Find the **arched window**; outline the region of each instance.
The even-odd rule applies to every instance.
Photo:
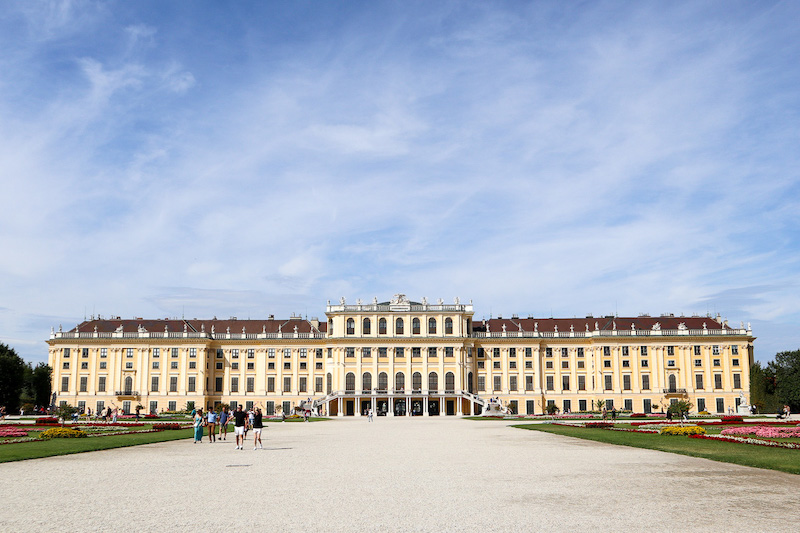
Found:
[[[396,373],[395,382],[395,390],[404,390],[405,384],[405,377],[403,373],[402,372],[398,372]]]
[[[365,391],[371,391],[372,387],[372,383],[371,374],[368,372],[364,372],[362,378],[362,390]]]
[[[438,376],[435,372],[431,372],[429,375],[429,379],[428,390],[431,391],[437,391],[438,389]]]
[[[129,376],[125,378],[124,390],[127,395],[130,395],[133,389],[133,382],[132,377]]]
[[[417,391],[422,389],[422,376],[420,372],[414,372],[412,376],[412,388]]]
[[[669,387],[670,391],[675,391],[677,388],[677,382],[676,377],[674,374],[669,376],[668,381],[669,379]]]
[[[454,391],[455,389],[455,377],[454,373],[450,372],[447,372],[445,378],[445,390],[448,391]]]
[[[428,323],[428,334],[436,334],[436,319],[434,318],[429,318]]]
[[[420,321],[417,317],[412,320],[412,334],[420,334]]]
[[[333,374],[329,373],[327,375],[327,394],[331,394],[332,392],[332,375]]]
[[[450,318],[446,318],[445,321],[445,334],[452,334],[453,332],[453,320]]]
[[[352,318],[348,318],[346,324],[346,331],[348,335],[353,335],[355,332],[354,320]]]
[[[387,323],[385,318],[381,318],[379,321],[379,334],[385,335],[387,332]]]
[[[363,334],[368,335],[371,333],[371,322],[369,318],[364,318],[363,321],[363,325],[362,329]]]
[[[396,321],[395,333],[401,336],[404,332],[404,322],[402,318],[397,318]]]
[[[346,391],[355,391],[355,377],[354,373],[350,372],[346,374]]]
[[[378,390],[385,391],[388,389],[388,376],[386,372],[382,372],[379,374],[378,383]]]
[[[468,381],[467,385],[468,389],[468,392],[473,393],[474,393],[473,378],[473,373],[469,371],[468,376]]]

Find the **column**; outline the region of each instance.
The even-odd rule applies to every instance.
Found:
[[[337,416],[340,417],[344,416],[343,409],[343,401],[341,397],[338,397],[337,402],[338,400],[338,409]]]

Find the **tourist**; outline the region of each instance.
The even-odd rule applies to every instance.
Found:
[[[226,440],[228,429],[228,422],[230,417],[228,411],[228,406],[223,406],[220,414],[219,415],[219,433],[222,440]]]
[[[194,417],[194,444],[202,442],[203,432],[203,425],[204,421],[203,416],[202,409],[200,409],[195,412]]]
[[[135,418],[136,422],[139,422],[140,418],[140,412],[141,406],[138,406],[138,404],[135,410]]]
[[[602,408],[602,420],[605,421],[607,420],[607,409],[604,405]]]
[[[373,422],[373,409],[371,408],[369,408],[368,413],[368,422]]]
[[[247,426],[246,424],[245,429],[244,436],[246,437],[249,430],[253,428],[254,417],[254,413],[253,409],[249,409],[247,412]]]
[[[262,443],[261,436],[263,425],[262,413],[260,408],[256,408],[253,414],[254,447],[254,450],[263,449],[263,445]]]
[[[789,405],[787,404],[786,406],[785,404],[783,410],[784,414],[784,418],[788,420],[790,417],[791,412],[790,409]]]
[[[112,423],[116,424],[117,423],[118,413],[118,409],[115,407],[112,412]]]
[[[615,407],[612,407],[612,421],[616,421],[617,413],[617,411]]]
[[[236,441],[236,449],[243,450],[243,446],[245,439],[245,430],[248,414],[242,410],[242,406],[237,404],[237,409],[232,414],[234,421],[234,430]]]
[[[0,421],[5,421],[6,415],[6,410],[5,406],[0,406]]]
[[[207,421],[209,441],[211,443],[215,442],[216,436],[216,430],[217,414],[212,407],[209,411],[207,415]]]

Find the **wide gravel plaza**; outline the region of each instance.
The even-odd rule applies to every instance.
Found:
[[[189,440],[4,464],[0,465],[0,499],[5,504],[0,523],[1,531],[249,531],[493,531],[605,531],[610,530],[695,531],[797,531],[800,507],[797,502],[800,476],[639,449],[620,447],[512,428],[505,422],[464,420],[451,417],[377,418],[370,424],[366,418],[337,419],[329,422],[271,424],[265,431],[265,450],[254,451],[251,439],[243,451],[235,449],[232,433],[224,443],[194,445]]]

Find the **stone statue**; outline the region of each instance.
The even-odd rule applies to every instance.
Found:
[[[165,326],[164,330],[165,334],[169,332],[168,326],[166,323]]]
[[[443,300],[442,298],[438,298],[437,300],[437,304],[439,305],[443,305]]]
[[[118,333],[122,333],[123,331],[123,326],[121,323],[115,331]]]
[[[201,325],[201,333],[205,333],[205,329],[204,324],[203,322]]]
[[[506,333],[506,325],[504,322],[502,325],[502,332],[505,333]]]
[[[683,331],[687,330],[687,327],[685,323],[684,322],[680,322],[682,323],[679,323],[677,329],[681,331]]]
[[[362,305],[362,301],[359,297],[356,302],[357,305],[361,306]]]
[[[215,325],[212,324],[211,333],[213,336],[215,333]]]
[[[617,329],[615,320],[613,321],[612,322],[612,330],[616,331],[616,329]]]
[[[597,321],[596,320],[594,328],[596,330],[594,331],[599,331],[599,325]]]
[[[242,330],[242,335],[245,335],[246,333],[246,329],[243,325]]]
[[[558,333],[558,328],[557,323],[554,327],[554,332],[557,333]]]
[[[188,326],[185,322],[184,325],[184,329],[183,327],[184,333],[186,333],[188,332]]]
[[[377,305],[378,303],[377,297],[373,297],[373,305]]]
[[[654,331],[659,331],[661,330],[661,326],[659,322],[656,322],[652,327],[651,329]]]
[[[707,324],[705,322],[701,325],[703,326],[703,330],[707,330]]]
[[[534,327],[534,332],[537,333],[538,333],[538,322],[535,322]]]
[[[266,325],[264,325],[266,324],[262,325],[262,334],[266,334]]]
[[[230,329],[229,325],[226,329],[226,334],[229,335],[230,335]]]
[[[455,306],[456,305],[460,305],[460,299],[457,295],[454,299]]]
[[[346,303],[345,297],[342,296],[340,299],[340,305],[344,306]]]
[[[573,333],[574,331],[574,325],[572,324],[570,324],[570,332]]]
[[[589,325],[588,323],[589,322],[585,323],[585,331],[588,332],[589,332]]]
[[[428,304],[427,297],[422,296],[422,305],[427,306]]]

